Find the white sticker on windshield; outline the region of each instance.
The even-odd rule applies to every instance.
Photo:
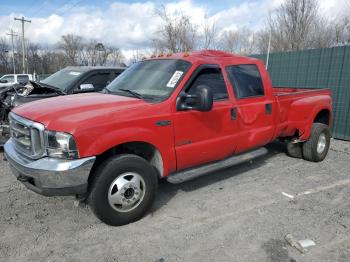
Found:
[[[183,71],[175,71],[175,72],[169,81],[166,86],[170,88],[174,88],[177,83],[181,77],[183,73]]]
[[[71,75],[77,76],[81,74],[80,72],[72,71],[68,73]]]

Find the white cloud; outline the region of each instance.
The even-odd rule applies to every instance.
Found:
[[[26,35],[32,42],[41,43],[54,44],[59,40],[61,35],[69,33],[73,33],[87,38],[91,38],[120,47],[128,58],[134,55],[136,50],[147,50],[150,46],[150,40],[154,35],[161,22],[160,18],[155,14],[155,8],[160,7],[152,2],[132,3],[112,2],[105,11],[101,7],[87,6],[85,7],[77,6],[73,8],[62,7],[62,12],[59,11],[46,17],[37,17],[31,18],[32,22],[30,25],[26,24]],[[235,29],[242,26],[249,27],[256,30],[260,28],[264,25],[264,21],[269,12],[279,5],[284,0],[257,0],[253,1],[245,1],[238,4],[233,2],[231,7],[211,14],[209,21],[215,21],[217,27],[221,30]],[[200,5],[190,0],[183,0],[176,2],[172,2],[165,4],[165,8],[171,14],[182,13],[191,17],[193,23],[197,24],[199,29],[204,20],[205,15],[211,11],[207,6]],[[347,0],[320,0],[320,9],[323,14],[330,18],[337,16],[346,6]],[[0,16],[0,34],[3,35],[12,27],[18,32],[20,32],[20,22],[14,22],[13,17],[22,15],[13,13],[6,16]]]
[[[350,10],[350,4],[349,0],[321,0],[320,3],[320,12],[328,18],[331,19],[335,19],[340,16],[344,16],[347,15],[348,17]]]

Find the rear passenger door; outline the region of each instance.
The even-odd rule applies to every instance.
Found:
[[[258,66],[254,64],[242,64],[238,65],[232,65],[225,67],[236,98],[236,105],[234,109],[236,111],[237,115],[239,138],[236,143],[237,147],[237,152],[241,152],[253,148],[264,145],[270,142],[273,137],[274,129],[273,112],[273,102],[262,80]]]

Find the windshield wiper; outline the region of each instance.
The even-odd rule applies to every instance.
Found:
[[[140,94],[132,90],[128,89],[118,89],[115,91],[121,91],[126,92],[130,94],[139,99],[144,99],[144,97]]]

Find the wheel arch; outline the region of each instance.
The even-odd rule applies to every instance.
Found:
[[[326,125],[331,126],[331,113],[329,109],[325,108],[326,109],[319,110],[319,111],[314,118],[313,124],[314,123],[321,123]]]
[[[117,155],[126,154],[133,154],[139,156],[143,158],[153,166],[157,172],[159,178],[163,177],[164,173],[164,163],[162,155],[159,149],[151,143],[142,141],[130,141],[132,142],[127,142],[116,145],[108,149],[102,153],[98,155],[90,173],[89,177],[89,181],[92,179],[94,172],[103,162],[109,158]]]
[[[331,109],[327,107],[319,107],[321,108],[316,108],[312,114],[311,115],[310,120],[306,126],[300,138],[303,139],[307,140],[310,137],[312,129],[312,125],[315,123],[321,123],[331,127],[332,120],[331,117]]]
[[[298,136],[301,140],[305,140],[309,139],[311,132],[312,125],[315,121],[321,123],[327,123],[331,128],[331,124],[332,102],[330,96],[326,95],[318,95],[314,96],[307,96],[303,98],[298,99],[291,103],[289,110],[288,119],[290,126],[291,131],[297,131]]]

